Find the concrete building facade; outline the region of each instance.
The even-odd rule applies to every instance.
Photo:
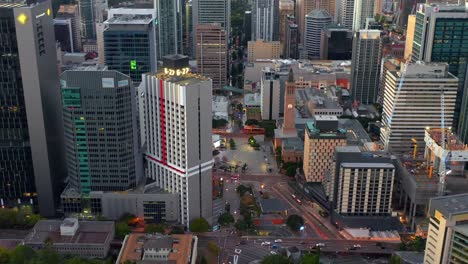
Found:
[[[304,138],[304,151],[303,168],[305,181],[310,182],[323,182],[325,173],[332,167],[335,147],[339,146],[343,146],[347,144],[346,135],[346,131],[342,131],[338,129],[338,120],[336,116],[316,116],[314,122],[308,122],[306,126]]]
[[[280,101],[280,97],[281,91],[279,78],[274,71],[270,71],[269,68],[263,71],[263,75],[261,81],[261,112],[262,120],[279,120]]]
[[[424,144],[425,127],[440,127],[442,117],[447,126],[452,123],[454,114],[455,102],[457,96],[458,78],[448,72],[448,65],[443,63],[437,64],[435,63],[427,64],[421,63],[410,64],[399,71],[386,71],[385,90],[383,101],[382,126],[380,136],[381,142],[389,149],[396,152],[411,152],[413,145],[412,139],[416,140],[421,148]]]
[[[375,0],[354,0],[353,19],[353,23],[352,28],[354,32],[356,32],[362,29],[366,29],[366,20],[369,19],[373,19],[374,17],[374,4]]]
[[[307,51],[309,59],[321,59],[321,52],[323,43],[321,38],[322,30],[326,27],[332,23],[332,18],[325,10],[315,9],[306,15],[305,20],[305,29],[304,34],[305,36],[304,41],[304,45]]]
[[[219,90],[223,88],[223,86],[227,84],[227,45],[226,39],[227,37],[226,32],[220,24],[203,24],[196,26],[196,48],[197,70],[202,76],[206,76],[212,79],[212,86],[213,90]]]
[[[256,41],[249,41],[248,44],[248,62],[254,62],[259,59],[279,59],[280,57],[280,42],[278,41],[265,41],[261,39],[257,39]]]
[[[179,216],[181,223],[188,226],[191,219],[202,217],[211,222],[212,210],[211,169],[213,165],[211,128],[212,118],[212,83],[210,79],[187,72],[188,65],[182,67],[168,68],[157,74],[145,74],[142,83],[139,88],[140,100],[141,137],[147,163],[146,172],[147,177],[154,180],[154,186],[179,195]]]
[[[379,80],[381,65],[382,47],[382,43],[379,30],[361,30],[354,35],[353,45],[351,75],[351,94],[353,99],[362,104],[372,104],[378,101],[377,100],[379,87]]]
[[[467,260],[466,255],[459,251],[457,246],[458,246],[460,242],[466,244],[466,239],[464,242],[459,240],[459,238],[463,231],[466,235],[466,223],[468,220],[468,209],[466,205],[468,204],[468,194],[462,194],[458,195],[454,195],[432,198],[430,201],[428,214],[429,220],[429,227],[424,258],[424,264],[441,263],[464,263],[462,262],[457,262],[456,259]],[[465,226],[465,231],[461,230]]]
[[[70,187],[75,189],[86,197],[92,191],[124,191],[134,187],[145,180],[139,178],[142,174],[142,162],[138,149],[138,144],[135,89],[129,77],[116,71],[99,71],[82,69],[63,72],[61,79],[61,84],[66,154]]]

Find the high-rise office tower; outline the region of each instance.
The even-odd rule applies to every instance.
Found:
[[[353,23],[352,28],[355,33],[361,29],[365,29],[366,23],[366,19],[372,19],[374,16],[374,1],[376,0],[354,0],[353,19]]]
[[[417,7],[419,3],[424,3],[427,1],[425,0],[401,0],[397,2],[399,6],[394,9],[396,9],[395,20],[397,25],[404,28],[407,24],[408,22],[408,16],[411,14],[415,14],[417,10]],[[447,2],[447,0],[446,0],[442,2]]]
[[[413,45],[412,62],[420,60],[428,62],[445,62],[449,64],[449,71],[459,78],[459,83],[453,127],[457,128],[457,132],[461,140],[468,144],[468,93],[464,92],[467,84],[468,40],[468,8],[461,1],[459,5],[433,4],[435,5],[423,4],[419,5],[416,17],[415,31]]]
[[[201,24],[196,27],[196,46],[197,48],[196,53],[198,74],[211,78],[213,82],[212,85],[213,90],[218,90],[227,84],[227,56],[226,31],[218,24]]]
[[[195,53],[197,49],[196,44],[196,27],[201,24],[207,24],[218,23],[225,31],[227,36],[226,41],[229,39],[230,33],[231,0],[192,0],[192,25],[193,29],[192,33],[193,35],[193,47],[192,49]]]
[[[424,264],[441,263],[455,264],[458,263],[466,263],[468,260],[466,253],[468,232],[468,209],[466,205],[468,204],[468,194],[455,195],[432,198],[429,204],[429,211],[428,213],[430,217],[429,222],[428,234],[424,256]]]
[[[305,180],[308,182],[322,182],[324,179],[325,172],[331,168],[333,164],[333,159],[335,151],[335,147],[347,145],[346,136],[346,131],[340,130],[338,128],[338,120],[336,116],[326,116],[316,115],[313,123],[309,121],[306,125],[304,139],[304,151],[303,168]]]
[[[361,152],[358,146],[342,146],[336,148],[333,175],[332,191],[331,195],[333,203],[333,207],[338,214],[350,216],[386,216],[390,215],[391,211],[393,184],[395,175],[395,167],[392,158],[384,152]]]
[[[279,13],[279,0],[257,0],[253,6],[252,15],[252,40],[262,39],[266,41],[275,41],[279,40],[279,22],[280,18]]]
[[[323,44],[321,37],[322,29],[332,23],[332,18],[325,10],[315,9],[306,15],[305,26],[305,34],[304,45],[307,51],[309,59],[320,59],[321,55],[322,44]]]
[[[288,20],[287,23],[285,31],[285,43],[283,53],[283,58],[288,59],[298,59],[299,57],[299,45],[300,35],[298,29],[298,25],[293,22],[292,20]]]
[[[81,20],[81,28],[82,38],[85,39],[95,39],[96,37],[95,26],[96,19],[95,18],[95,0],[79,0],[78,2],[79,8],[79,12],[81,17],[80,22]]]
[[[55,19],[62,20],[70,19],[71,25],[71,30],[73,42],[73,51],[71,52],[77,52],[81,51],[82,47],[81,38],[81,20],[78,5],[61,5],[58,11]],[[56,38],[58,39],[59,38],[58,34],[56,34]]]
[[[288,17],[294,14],[294,2],[291,0],[280,0],[279,5],[279,16],[280,14],[279,22],[279,37],[281,53],[284,49],[285,41],[286,41],[285,37],[286,25],[288,21]]]
[[[381,65],[382,47],[382,43],[379,30],[361,30],[355,33],[353,43],[351,78],[351,94],[354,100],[364,104],[372,104],[377,101],[379,86],[379,78]]]
[[[353,35],[352,30],[346,28],[342,26],[330,25],[321,30],[321,59],[330,60],[350,60],[352,57],[352,41]]]
[[[188,57],[177,56],[174,63],[164,62],[164,68],[159,74],[144,74],[143,81],[139,88],[142,143],[145,147],[145,157],[147,162],[146,175],[155,181],[155,185],[171,193],[176,193],[180,195],[180,222],[187,226],[192,218],[203,217],[210,221],[212,213],[212,180],[211,171],[213,162],[211,145],[212,99],[212,93],[211,80],[205,77],[188,73]]]
[[[183,49],[183,53],[191,58],[193,57],[192,45],[193,41],[193,36],[192,31],[194,30],[192,17],[193,11],[192,1],[190,0],[185,3],[185,10],[183,18]]]
[[[63,19],[55,18],[54,21],[54,30],[56,38],[56,40],[60,45],[61,50],[65,52],[77,52],[80,50],[76,50],[74,44],[73,37],[72,22],[70,18]]]
[[[103,23],[105,27],[103,35],[105,63],[109,68],[109,70],[115,70],[130,76],[133,82],[136,84],[141,82],[141,75],[144,73],[155,71],[157,67],[157,62],[156,29],[152,15],[128,14],[124,14],[111,17]]]
[[[2,104],[2,132],[0,136],[2,143],[0,150],[0,160],[2,167],[0,174],[0,200],[2,205],[35,204],[37,199],[40,213],[44,216],[54,216],[66,173],[63,145],[63,130],[58,71],[55,65],[57,60],[51,2],[32,3],[28,6],[24,1],[0,2],[0,24],[2,28],[2,35],[1,39],[10,41],[0,41],[0,65],[4,65],[0,70],[0,86],[2,90],[0,97]]]
[[[61,85],[67,166],[70,186],[84,197],[88,196],[91,191],[124,191],[136,186],[138,181],[137,177],[142,175],[142,163],[138,151],[135,89],[130,77],[116,71],[108,71],[104,69],[88,69],[84,68],[64,72],[61,77]],[[69,209],[64,206],[65,213]]]
[[[353,17],[354,13],[355,1],[360,1],[358,0],[341,0],[341,5],[339,8],[338,23],[342,26],[347,27],[345,28],[352,29],[353,27]]]
[[[298,25],[298,29],[300,34],[300,39],[301,43],[304,43],[304,38],[305,20],[305,16],[313,10],[317,8],[317,0],[296,0],[295,13],[296,11],[296,24]]]
[[[243,25],[243,42],[246,43],[251,40],[252,34],[252,12],[250,11],[245,11]]]
[[[444,63],[426,63],[419,62],[402,68],[398,71],[387,70],[385,74],[385,90],[383,104],[382,123],[383,127],[380,135],[381,141],[387,149],[397,152],[408,152],[412,151],[413,143],[412,139],[415,139],[421,147],[424,143],[425,127],[441,127],[442,115],[447,126],[452,123],[454,112],[455,102],[457,94],[458,78],[448,71],[448,65]]]
[[[159,41],[158,45],[159,49],[158,58],[160,59],[166,55],[175,54],[182,54],[182,5],[181,0],[154,0],[154,6],[156,10],[157,14],[158,39]]]
[[[267,69],[262,72],[261,85],[261,104],[260,102],[262,120],[278,120],[279,116],[280,104],[280,93],[281,95],[280,81],[279,77],[274,70]]]

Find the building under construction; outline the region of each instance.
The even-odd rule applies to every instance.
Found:
[[[422,219],[426,219],[427,206],[430,198],[443,195],[452,194],[465,193],[468,188],[468,146],[463,144],[451,130],[447,128],[443,129],[439,128],[427,128],[425,131],[425,149],[424,156],[418,155],[404,154],[399,156],[399,160],[396,165],[395,190],[394,208],[403,212],[402,219],[406,219],[411,230],[416,228],[418,217]]]

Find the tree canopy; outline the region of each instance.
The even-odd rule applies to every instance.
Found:
[[[223,226],[228,225],[232,223],[234,223],[234,217],[228,212],[224,212],[226,213],[221,214],[218,219],[218,223]]]
[[[263,264],[292,264],[293,262],[286,257],[282,255],[268,255],[262,259],[260,263]]]
[[[165,231],[165,226],[162,224],[147,224],[145,227],[145,233],[159,233],[163,234]]]
[[[190,224],[190,230],[193,232],[206,232],[208,231],[210,227],[209,224],[206,219],[202,218],[197,218],[193,220],[192,220]]]
[[[299,231],[302,226],[304,225],[304,221],[302,217],[298,215],[290,215],[287,219],[286,223],[291,230],[294,231]]]

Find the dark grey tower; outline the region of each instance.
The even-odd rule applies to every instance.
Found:
[[[159,49],[158,58],[160,59],[166,55],[175,54],[182,54],[182,5],[181,0],[155,0],[155,6],[157,13],[157,22],[159,33]]]
[[[42,1],[39,3],[28,6],[15,6],[13,11],[14,17],[14,25],[16,34],[9,40],[16,40],[19,58],[21,78],[15,74],[19,73],[17,69],[13,72],[11,76],[22,82],[4,90],[13,90],[18,89],[16,93],[19,97],[23,93],[24,98],[15,98],[22,104],[18,104],[18,109],[22,116],[18,118],[24,123],[18,123],[18,129],[12,129],[10,133],[16,130],[21,133],[21,144],[11,144],[11,146],[28,146],[30,150],[40,213],[45,216],[55,216],[60,192],[63,186],[63,179],[66,175],[63,145],[63,127],[58,76],[55,40],[51,1]],[[4,96],[4,103],[11,103],[11,96]],[[27,120],[27,134],[24,120],[24,106]],[[13,27],[12,21],[9,26]],[[7,86],[2,86],[2,90]],[[26,162],[31,163],[31,159]],[[24,156],[25,159],[30,157]]]
[[[138,154],[136,112],[136,100],[134,94],[134,87],[130,77],[116,71],[79,69],[64,72],[61,77],[61,87],[63,102],[63,115],[65,130],[65,138],[66,154],[70,184],[67,189],[72,188],[86,198],[91,191],[124,191],[136,186],[139,181],[136,177],[142,175],[140,158]]]

